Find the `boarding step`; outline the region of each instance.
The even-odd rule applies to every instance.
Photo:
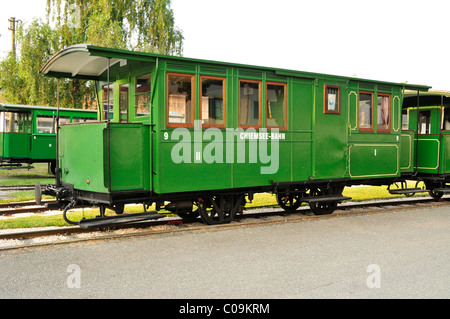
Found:
[[[430,190],[419,188],[406,188],[404,189],[389,189],[389,193],[392,194],[402,194],[419,193],[427,192]]]
[[[34,169],[34,167],[30,165],[26,166],[24,166],[21,164],[0,164],[0,169],[5,170],[22,169],[26,169],[31,170],[29,169]]]
[[[450,193],[450,188],[435,188],[434,191],[437,192],[443,193],[445,194]]]
[[[332,201],[334,202],[353,199],[350,197],[339,195],[328,195],[326,196],[308,197],[300,199],[302,200],[302,201],[310,203],[323,202],[327,202]]]
[[[80,227],[85,229],[88,228],[104,227],[109,226],[123,224],[139,222],[150,220],[159,219],[165,217],[164,215],[154,212],[146,212],[142,213],[132,214],[127,214],[114,216],[102,217],[90,219],[83,219],[78,223]]]

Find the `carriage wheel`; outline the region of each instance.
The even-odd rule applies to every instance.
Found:
[[[301,200],[301,196],[299,195],[291,195],[293,194],[288,195],[284,193],[277,193],[276,195],[276,199],[279,206],[288,212],[293,212],[297,210],[300,206],[302,202]]]
[[[219,195],[217,196],[212,196],[206,197],[203,201],[199,201],[198,205],[198,209],[202,220],[207,224],[211,225],[218,224],[222,224],[231,222],[234,218],[242,203],[243,196],[231,196]]]
[[[436,201],[437,201],[442,197],[444,193],[442,192],[436,191],[435,189],[440,187],[442,186],[440,182],[430,181],[425,181],[426,188],[429,190],[429,195]]]
[[[192,221],[196,220],[199,216],[200,215],[198,207],[197,209],[195,209],[193,208],[192,210],[178,211],[177,210],[176,214],[185,221]],[[198,205],[195,201],[194,204],[198,206]]]

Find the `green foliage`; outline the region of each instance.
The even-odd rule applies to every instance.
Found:
[[[55,49],[56,39],[55,31],[46,23],[42,22],[42,20],[34,19],[30,25],[25,30],[22,24],[20,24],[16,34],[16,38],[20,48],[20,53],[17,57],[10,53],[5,60],[0,63],[0,85],[4,90],[4,96],[10,103],[29,104],[36,105],[41,103],[44,104],[54,104],[55,97],[53,93],[56,88],[55,81],[51,79],[45,79],[40,76],[39,71],[40,67],[50,58],[51,52]]]
[[[183,39],[182,33],[175,25],[170,0],[47,0],[47,20],[35,19],[28,26],[20,25],[17,31],[17,56],[10,54],[0,63],[0,87],[4,91],[3,96],[10,103],[37,105],[49,105],[56,106],[57,79],[51,78],[45,78],[39,74],[39,70],[51,56],[64,48],[77,43],[89,43],[93,45],[181,56]],[[88,81],[74,80],[61,80],[59,100],[62,107],[81,108],[88,108],[95,99],[94,84]]]
[[[183,33],[175,26],[173,13],[170,0],[47,0],[47,7],[48,19],[55,23],[57,29],[62,36],[63,43],[67,46],[76,43],[89,43],[95,45],[123,49],[135,50],[172,55],[182,55]]]

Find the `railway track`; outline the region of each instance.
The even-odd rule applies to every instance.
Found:
[[[0,191],[16,191],[29,190],[33,190],[35,189],[35,185],[8,185],[4,186],[0,186]]]
[[[34,190],[34,185],[9,185],[7,186],[0,186],[0,191],[12,191],[29,190]]]
[[[229,224],[215,225],[205,225],[196,221],[184,221],[180,218],[168,217],[157,220],[98,228],[84,229],[78,226],[66,227],[61,227],[50,229],[4,233],[0,233],[0,241],[5,241],[10,240],[21,241],[20,248],[24,247],[40,245],[52,245],[50,244],[99,239],[105,239],[147,235],[170,232],[175,232],[189,230],[206,230],[218,228],[227,228],[288,222],[341,217],[356,215],[362,215],[377,212],[385,212],[393,210],[403,209],[406,207],[422,206],[427,207],[431,205],[450,205],[449,199],[441,199],[438,203],[429,198],[411,198],[399,199],[395,199],[371,201],[367,202],[348,202],[341,204],[333,214],[317,216],[312,214],[308,206],[300,207],[295,213],[290,213],[286,212],[280,208],[261,208],[246,210],[243,214],[236,217],[235,221]],[[53,236],[67,236],[65,240],[62,239],[45,241],[38,243],[32,240],[39,238]],[[11,249],[15,249],[19,247],[13,245],[4,247],[0,246],[0,250]],[[88,235],[84,237],[76,237],[83,234]],[[93,237],[89,234],[97,234]]]
[[[46,204],[53,203],[57,202],[54,200],[42,200],[42,205],[37,205],[35,201],[12,202],[10,203],[0,203],[0,215],[12,215],[20,213],[26,213],[39,212],[48,211]]]

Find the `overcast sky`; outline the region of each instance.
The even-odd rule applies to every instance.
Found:
[[[276,0],[172,0],[176,25],[184,32],[184,56],[188,57],[325,73],[388,81],[430,85],[435,89],[450,90],[448,52],[450,0],[379,0],[375,1],[353,0]],[[11,49],[11,40],[8,19],[13,16],[28,24],[34,16],[45,18],[46,0],[19,0],[9,1],[1,0],[2,8],[0,15],[0,56]]]

